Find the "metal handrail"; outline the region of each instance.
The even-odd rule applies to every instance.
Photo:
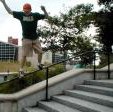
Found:
[[[94,81],[96,78],[96,63],[95,65],[96,59],[96,52],[95,50],[93,54],[94,58]]]
[[[43,71],[45,68],[46,72],[45,70],[46,80],[46,101],[50,100],[48,98],[48,79],[49,75],[48,77],[49,72],[49,68],[51,67],[59,64],[70,60],[79,56],[85,55],[89,53],[93,53],[94,57],[93,55],[94,61],[94,81],[96,78],[96,67],[95,63],[96,59],[96,53],[103,52],[101,51],[87,51],[89,52],[80,53],[76,53],[75,56],[67,59],[65,59],[61,61],[48,66],[44,67]],[[110,54],[108,54],[108,79],[110,79]],[[0,85],[6,83],[8,83],[12,81],[19,80],[19,77],[17,77],[13,79],[0,84]],[[40,70],[36,70],[32,72],[25,75],[24,77],[28,76],[37,72],[38,71],[42,71]]]

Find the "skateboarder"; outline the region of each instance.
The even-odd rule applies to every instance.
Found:
[[[44,6],[41,6],[41,10],[42,10],[44,14],[41,14],[37,12],[35,13],[32,12],[32,8],[30,4],[29,3],[25,3],[23,6],[23,11],[12,11],[8,6],[5,1],[6,0],[0,0],[3,4],[6,10],[9,14],[13,15],[13,17],[19,20],[21,24],[22,28],[22,58],[20,67],[20,71],[19,69],[21,75],[23,75],[24,71],[23,68],[26,61],[26,57],[28,56],[32,56],[33,51],[33,49],[36,54],[37,52],[38,68],[41,69],[42,69],[42,63],[41,65],[42,55],[43,51],[42,50],[41,45],[38,39],[39,37],[38,38],[38,33],[36,32],[37,28],[37,21],[42,19],[46,19],[48,18],[48,14]]]

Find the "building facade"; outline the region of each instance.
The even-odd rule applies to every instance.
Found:
[[[0,61],[21,61],[22,57],[22,46],[17,46],[19,45],[12,44],[12,36],[11,38],[7,38],[9,39],[8,43],[0,41]],[[53,56],[51,51],[47,51],[43,54],[42,63],[45,64],[52,64],[53,62]],[[32,65],[36,67],[38,63],[37,60],[37,56],[34,52],[32,57],[27,57],[27,61],[31,62]],[[63,60],[63,55],[59,53],[56,53],[54,57],[54,63],[58,62]]]
[[[4,42],[1,42],[0,40],[0,61],[14,61],[18,60],[18,46],[16,45]]]
[[[14,38],[11,36],[9,36],[8,39],[8,43],[16,45],[18,45],[18,38]]]

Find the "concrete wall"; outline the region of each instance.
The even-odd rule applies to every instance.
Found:
[[[0,112],[22,112],[22,109],[29,106],[35,106],[37,103],[37,101],[45,99],[45,91],[46,83],[47,82],[43,81],[39,83],[38,83],[23,90],[19,92],[12,94],[0,94]],[[49,98],[53,95],[62,93],[63,91],[67,89],[71,89],[73,88],[75,84],[81,84],[85,81],[83,80],[88,80],[93,79],[93,70],[79,69],[80,70],[74,69],[71,70],[54,77],[49,79]],[[99,79],[106,79],[107,77],[107,71],[105,70],[97,70],[96,73],[96,77]],[[111,75],[113,79],[113,71],[111,71]]]

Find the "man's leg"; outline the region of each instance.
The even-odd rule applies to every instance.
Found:
[[[21,60],[20,66],[19,75],[20,78],[24,76],[24,69],[23,68],[25,64],[26,60],[26,56],[23,56]]]
[[[39,53],[38,56],[38,67],[41,71],[43,69],[44,65],[41,63],[42,59],[42,53]]]
[[[22,71],[25,64],[26,60],[26,56],[23,56],[21,60],[20,67],[21,70],[22,68]]]
[[[33,48],[34,50],[37,55],[38,64],[38,68],[41,69],[43,68],[43,65],[41,64],[43,51],[42,50],[41,45],[39,41],[40,40],[35,40],[33,44]]]
[[[32,49],[32,41],[28,39],[23,39],[22,42],[22,58],[20,64],[20,71],[19,69],[20,75],[22,75],[20,74],[24,75],[24,66],[26,61],[26,57],[30,54],[33,54],[31,53],[32,51],[31,47]]]
[[[37,55],[39,66],[41,64],[42,58],[42,53],[39,53],[38,56]]]

